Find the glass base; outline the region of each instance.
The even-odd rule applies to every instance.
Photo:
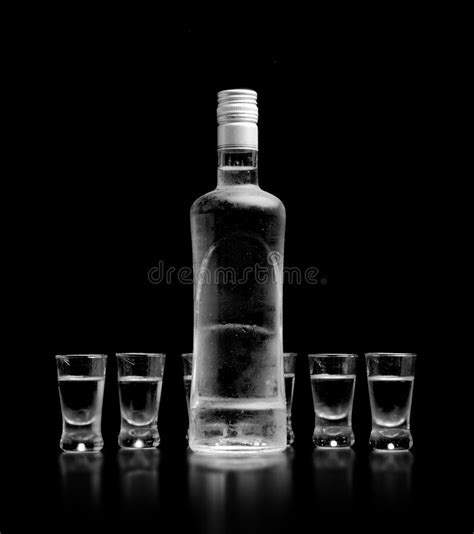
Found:
[[[75,452],[79,453],[88,452],[96,452],[102,450],[104,445],[102,435],[80,430],[75,431],[70,431],[67,433],[63,433],[60,442],[60,448],[66,452]]]
[[[290,428],[287,428],[287,447],[290,447],[294,442],[295,437],[293,431],[290,426]],[[185,438],[188,443],[189,443],[189,431],[187,431],[186,434]]]
[[[316,447],[325,448],[346,448],[351,447],[354,443],[354,435],[350,427],[345,427],[336,426],[332,427],[316,427],[313,436],[313,442]]]
[[[217,442],[213,440],[194,440],[189,443],[189,447],[192,451],[201,453],[214,455],[218,454],[231,455],[256,455],[285,451],[287,447],[287,443],[280,445],[261,442],[259,443],[235,439],[222,439]]]
[[[198,446],[194,445],[190,445],[190,449],[194,452],[202,454],[215,455],[222,455],[237,456],[271,454],[285,451],[288,446],[280,447],[270,447],[266,448],[262,447],[249,447],[245,448],[233,447]]]
[[[158,447],[160,443],[160,438],[157,429],[128,429],[120,432],[118,439],[118,443],[121,448],[132,449],[149,449]]]
[[[372,430],[370,437],[370,444],[375,450],[394,451],[405,451],[411,448],[413,444],[413,440],[410,431],[397,429],[386,429],[382,430]]]

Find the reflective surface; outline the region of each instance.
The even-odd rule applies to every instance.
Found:
[[[141,519],[147,519],[159,516],[160,507],[159,498],[159,471],[160,451],[151,449],[149,450],[136,450],[122,449],[118,453],[119,493],[120,493],[119,500],[120,505],[119,512],[121,518],[134,520]]]
[[[411,506],[412,500],[412,485],[414,461],[413,455],[407,451],[394,452],[374,451],[369,455],[369,460],[371,487],[371,503],[376,509],[380,511],[384,510],[388,511],[399,508],[406,510]]]
[[[24,532],[32,517],[38,517],[41,525],[47,525],[48,532],[67,531],[108,532],[107,527],[113,525],[113,532],[127,532],[131,524],[148,522],[152,529],[164,528],[168,531],[200,533],[253,533],[302,532],[309,529],[315,532],[337,532],[362,526],[365,532],[376,532],[383,523],[385,533],[395,529],[410,533],[421,520],[427,525],[432,520],[451,518],[454,523],[460,518],[448,512],[449,498],[456,495],[456,486],[447,486],[441,474],[451,471],[455,463],[450,455],[436,458],[410,452],[373,452],[344,449],[290,449],[283,453],[263,457],[225,458],[194,454],[186,450],[115,450],[97,453],[62,453],[43,457],[41,462],[33,455],[8,455],[3,456],[2,471],[9,474],[0,481],[2,493],[6,495],[2,512],[1,533]]]
[[[265,457],[224,459],[193,455],[189,455],[189,473],[190,507],[199,532],[216,533],[231,531],[239,532],[250,531],[248,532],[276,531],[290,517],[291,495],[291,453]]]
[[[313,454],[313,468],[315,481],[314,490],[316,505],[317,508],[323,510],[332,510],[336,513],[346,515],[351,511],[354,505],[354,474],[355,454],[352,449],[316,449]]]
[[[61,485],[61,494],[64,513],[75,517],[85,514],[91,519],[100,519],[104,517],[103,465],[104,461],[102,453],[98,452],[90,453],[64,453],[60,455],[58,460]]]

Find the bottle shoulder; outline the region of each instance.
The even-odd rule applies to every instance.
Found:
[[[232,209],[250,210],[253,209],[278,213],[285,216],[285,208],[282,202],[275,195],[263,190],[257,185],[236,185],[227,187],[218,187],[196,199],[191,208],[191,214],[203,214],[209,212]]]

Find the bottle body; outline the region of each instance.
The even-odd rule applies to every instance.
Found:
[[[285,212],[283,204],[274,196],[262,190],[256,183],[256,166],[220,166],[218,188],[196,200],[191,209],[194,281],[194,359],[190,406],[189,446],[192,450],[204,452],[241,453],[270,452],[284,449],[286,445],[286,417],[282,341],[282,285]]]

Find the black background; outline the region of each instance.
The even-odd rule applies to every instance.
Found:
[[[444,56],[444,35],[419,18],[392,25],[384,18],[377,24],[318,18],[305,24],[249,22],[232,25],[227,17],[223,24],[136,19],[103,18],[76,25],[69,19],[37,29],[23,51],[20,122],[29,147],[18,162],[28,175],[28,184],[18,183],[21,209],[16,215],[25,228],[20,244],[21,295],[11,313],[21,326],[15,333],[22,353],[16,364],[28,369],[17,410],[27,415],[25,424],[11,426],[12,443],[22,436],[19,446],[9,447],[10,433],[3,441],[4,487],[8,493],[1,532],[26,532],[29,520],[49,530],[78,527],[88,519],[106,519],[103,532],[119,518],[150,519],[158,526],[195,529],[202,532],[265,531],[265,518],[282,503],[278,480],[219,469],[194,482],[185,442],[187,422],[179,353],[192,351],[192,286],[180,284],[174,274],[172,284],[151,284],[147,272],[161,261],[168,267],[192,266],[189,210],[194,199],[216,186],[216,91],[243,86],[259,92],[260,185],[283,200],[287,211],[286,266],[319,269],[318,283],[284,286],[284,350],[298,352],[293,416],[296,441],[285,483],[288,507],[280,507],[280,530],[325,527],[332,530],[357,524],[374,530],[447,522],[455,532],[462,508],[452,477],[459,459],[443,449],[447,425],[439,393],[445,355],[438,323],[440,288],[437,177],[443,163],[438,143],[443,88],[449,69]],[[143,490],[127,501],[116,441],[120,423],[114,353],[123,351],[168,353],[159,422],[162,445],[157,457],[151,457],[152,484],[160,486],[156,503],[153,491]],[[411,461],[388,466],[386,475],[374,469],[367,445],[370,421],[363,353],[370,351],[416,352],[418,356],[412,418],[415,445]],[[92,352],[109,353],[103,420],[104,456],[71,469],[83,474],[82,484],[68,477],[58,451],[61,424],[54,354]],[[355,352],[360,354],[354,413],[355,456],[337,458],[335,473],[314,455],[311,442],[313,416],[306,353],[321,352]],[[90,479],[100,465],[100,495],[91,496]]]

